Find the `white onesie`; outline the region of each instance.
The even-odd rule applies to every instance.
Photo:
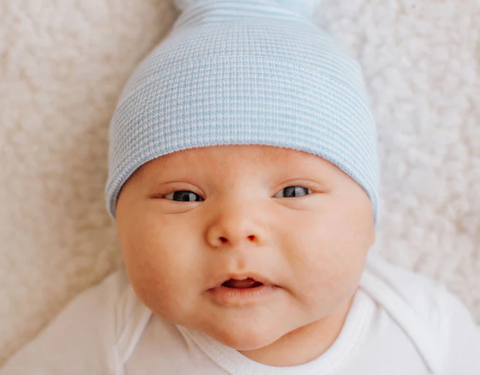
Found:
[[[475,324],[467,308],[441,284],[382,259],[377,255],[369,253],[365,270],[351,308],[341,332],[334,344],[320,357],[303,365],[286,367],[267,366],[249,359],[233,349],[223,345],[206,335],[168,322],[154,314],[138,300],[123,268],[110,275],[99,284],[81,293],[32,341],[14,355],[0,371],[0,375],[148,375],[154,374],[267,375],[427,375],[480,375],[480,327]]]

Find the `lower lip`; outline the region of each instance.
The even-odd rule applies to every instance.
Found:
[[[253,288],[230,288],[223,286],[211,289],[207,291],[216,303],[226,306],[236,306],[238,307],[251,305],[257,303],[263,299],[269,297],[277,291],[278,287],[273,285],[263,285]]]

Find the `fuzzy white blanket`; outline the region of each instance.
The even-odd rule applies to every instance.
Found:
[[[179,13],[170,0],[64,0],[6,0],[0,2],[0,262],[0,366],[14,352],[33,337],[79,292],[93,285],[118,268],[122,262],[113,222],[107,214],[103,198],[107,174],[108,125],[121,89],[133,68],[166,34]],[[326,0],[315,16],[316,23],[336,36],[363,66],[379,131],[382,182],[381,197],[383,219],[374,250],[389,260],[445,283],[470,309],[476,321],[480,323],[480,5],[477,0]]]

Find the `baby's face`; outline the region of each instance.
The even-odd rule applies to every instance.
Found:
[[[327,321],[337,315],[340,308],[349,305],[358,286],[365,264],[367,252],[374,242],[373,208],[366,193],[353,179],[331,163],[314,155],[290,149],[258,145],[236,145],[190,149],[164,156],[144,164],[124,185],[117,205],[117,223],[126,269],[136,294],[154,313],[176,324],[204,332],[222,343],[241,351],[255,350],[271,344],[285,335],[304,326]],[[264,281],[263,286],[252,288],[231,288],[220,285],[233,276],[243,279],[248,276]],[[240,283],[230,281],[226,285],[241,287]]]

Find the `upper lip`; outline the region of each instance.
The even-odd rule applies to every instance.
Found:
[[[209,286],[208,290],[220,287],[223,283],[231,279],[242,280],[246,280],[244,279],[250,278],[267,286],[273,286],[276,284],[268,278],[255,272],[248,272],[236,273],[232,272],[232,273],[223,274],[219,277],[215,279],[215,281]]]

